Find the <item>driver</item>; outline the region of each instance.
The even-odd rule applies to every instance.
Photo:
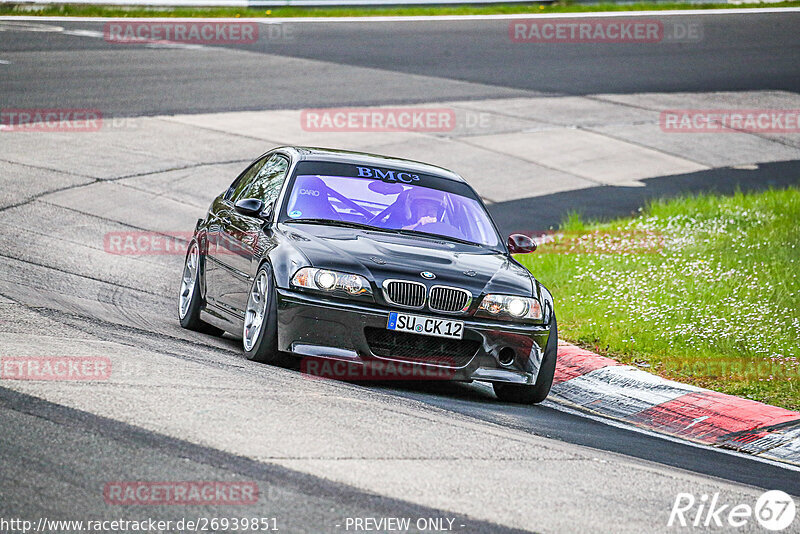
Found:
[[[415,187],[408,191],[405,200],[405,211],[406,219],[409,224],[403,226],[402,229],[407,230],[413,230],[425,225],[440,222],[444,214],[445,210],[444,197],[441,192],[418,187]]]

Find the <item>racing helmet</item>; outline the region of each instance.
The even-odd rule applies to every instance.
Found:
[[[442,191],[416,186],[405,192],[405,214],[409,222],[415,222],[423,216],[435,216],[437,221],[441,221],[446,208],[446,199],[445,195]]]

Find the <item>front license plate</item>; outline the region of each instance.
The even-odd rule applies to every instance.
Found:
[[[460,321],[419,316],[396,312],[390,312],[388,321],[387,329],[391,330],[452,339],[462,339],[463,335],[464,323]]]

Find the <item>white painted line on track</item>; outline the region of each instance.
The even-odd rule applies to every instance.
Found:
[[[43,21],[36,21],[36,23],[27,23],[32,21],[22,20],[17,20],[13,17],[9,18],[4,17],[0,17],[0,28],[0,32],[5,32],[9,31],[14,32],[56,32],[63,31],[63,27],[44,24],[40,23]]]
[[[33,25],[22,26],[0,27],[0,31],[31,32],[41,32],[45,31],[67,35],[103,39],[107,38],[104,32],[82,29],[68,30],[62,27],[56,26],[50,26],[42,27]],[[142,42],[138,43],[134,42],[130,43],[131,44],[144,46],[148,48],[165,48],[195,50],[202,50],[208,48],[206,45],[193,44],[189,44],[164,40],[156,42]],[[0,64],[6,64],[11,63],[0,60]]]
[[[104,36],[103,32],[99,32],[88,30],[65,30],[60,33],[68,35],[88,37],[97,38],[103,38]]]
[[[404,16],[348,17],[307,17],[261,18],[160,18],[151,19],[155,21],[188,22],[255,22],[267,24],[290,23],[395,22],[467,21],[534,19],[592,18],[605,17],[614,18],[656,16],[742,15],[747,14],[781,13],[800,12],[800,7],[787,7],[785,8],[745,8],[649,11],[632,11],[561,13],[546,14],[530,13],[483,15]],[[27,16],[0,16],[0,20],[63,22],[104,22],[112,20],[126,20],[115,17],[49,17]],[[133,18],[129,20],[147,20],[147,16],[140,19]]]
[[[738,451],[710,446],[682,439],[648,430],[614,419],[589,413],[585,411],[573,408],[565,403],[549,399],[540,404],[543,406],[554,409],[561,412],[602,423],[607,425],[661,439],[680,444],[706,450],[710,450],[744,459],[752,460],[793,471],[800,472],[800,466],[772,460],[758,456],[744,453]]]
[[[7,65],[11,63],[10,61],[4,60],[0,60],[0,64],[5,65]]]

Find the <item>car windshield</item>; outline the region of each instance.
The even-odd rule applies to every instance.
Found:
[[[498,236],[487,213],[470,188],[464,184],[442,178],[403,171],[379,169],[346,165],[335,165],[352,171],[343,176],[340,168],[335,174],[305,174],[299,167],[286,206],[286,220],[300,221],[310,219],[361,224],[382,229],[419,232],[491,247],[498,246]]]

